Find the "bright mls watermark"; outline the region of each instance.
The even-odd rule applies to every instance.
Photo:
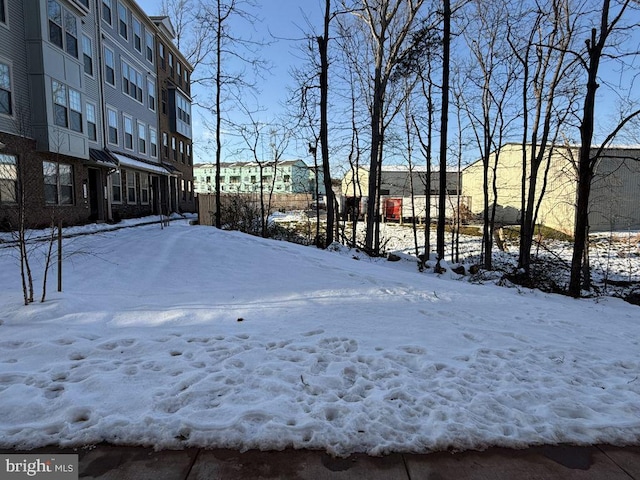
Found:
[[[78,480],[78,454],[0,454],[0,480],[40,479],[53,480]]]

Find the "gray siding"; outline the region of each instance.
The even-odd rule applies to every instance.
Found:
[[[158,133],[158,142],[160,142],[160,133],[158,127],[158,89],[155,65],[147,60],[145,54],[145,31],[155,32],[155,28],[146,15],[143,15],[135,4],[128,2],[122,2],[128,8],[128,39],[124,39],[118,32],[118,2],[114,0],[113,4],[112,21],[113,25],[109,25],[106,21],[101,20],[100,26],[103,39],[102,44],[114,52],[115,74],[115,87],[105,83],[103,88],[105,102],[108,106],[118,110],[118,122],[119,142],[117,146],[107,145],[110,149],[129,154],[148,161],[160,162],[157,158],[151,157],[148,133],[151,125]],[[134,68],[143,77],[142,94],[142,103],[136,100],[124,92],[123,85],[123,62]],[[134,140],[133,151],[124,147],[124,116],[132,117]],[[134,47],[132,11],[143,26],[140,53]],[[146,153],[141,153],[138,147],[138,136],[137,125],[138,121],[145,125],[146,133]],[[151,81],[155,86],[156,110],[152,111],[148,105],[148,96],[147,81]],[[106,109],[103,121],[107,124]],[[102,66],[104,73],[104,60]],[[99,1],[100,7],[103,2]]]
[[[31,124],[30,111],[30,106],[29,86],[27,78],[27,53],[25,47],[24,3],[21,1],[9,0],[7,7],[7,25],[0,24],[0,43],[3,47],[0,51],[0,60],[10,65],[11,71],[13,110],[13,116],[0,115],[0,131],[30,136],[32,132],[24,131]]]
[[[640,150],[631,149],[607,150],[607,156],[599,160],[595,172],[589,204],[589,219],[591,231],[617,231],[630,229],[635,230],[640,229]]]
[[[47,12],[47,0],[26,0],[25,5],[28,10],[30,21],[25,33],[28,63],[28,71],[30,91],[33,133],[38,145],[38,149],[85,159],[90,158],[86,125],[83,125],[82,132],[77,132],[67,128],[56,126],[54,121],[53,102],[53,81],[59,82],[79,92],[82,98],[86,97],[81,53],[77,59],[49,41],[49,30]],[[62,7],[77,19],[78,37],[78,46],[81,47],[81,26],[87,14],[74,3],[58,0]]]
[[[104,146],[102,101],[101,94],[101,84],[102,80],[101,73],[101,57],[99,54],[99,40],[96,15],[99,15],[100,11],[96,9],[96,5],[94,1],[90,1],[90,10],[82,23],[81,34],[79,41],[79,57],[81,61],[81,70],[83,77],[83,90],[85,94],[83,101],[84,124],[87,129],[87,111],[86,104],[89,102],[96,106],[96,131],[97,137],[96,141],[88,140],[90,148],[101,148]],[[91,39],[91,44],[93,64],[93,75],[89,75],[84,72],[83,54],[82,33]]]

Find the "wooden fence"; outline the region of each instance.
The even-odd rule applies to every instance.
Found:
[[[309,209],[313,200],[311,194],[281,194],[273,193],[270,199],[268,194],[263,195],[264,201],[265,209],[269,208],[270,201],[270,214],[276,211],[287,212],[285,211],[304,210]],[[225,210],[229,210],[235,205],[242,204],[244,207],[254,209],[259,215],[260,209],[260,195],[251,193],[237,193],[235,194],[221,194],[221,209],[223,217],[222,221],[225,222],[224,215]],[[214,194],[198,194],[199,219],[199,223],[203,225],[214,225],[214,215],[216,208],[216,199]]]

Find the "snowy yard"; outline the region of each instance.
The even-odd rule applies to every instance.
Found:
[[[157,448],[210,447],[281,449],[288,447],[321,449],[336,454],[405,452],[564,443],[639,444],[640,429],[640,307],[609,297],[581,300],[515,288],[471,284],[449,274],[418,273],[414,262],[374,261],[344,250],[326,251],[198,226],[180,220],[161,230],[158,224],[65,239],[64,292],[57,293],[52,279],[47,303],[23,306],[15,250],[0,248],[0,447],[30,448],[48,445],[83,446],[103,442],[149,445]]]

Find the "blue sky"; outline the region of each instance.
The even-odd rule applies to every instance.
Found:
[[[264,58],[269,60],[272,65],[271,71],[261,81],[260,106],[266,110],[265,117],[271,118],[281,113],[283,109],[282,104],[287,100],[288,88],[293,86],[293,81],[290,74],[291,68],[299,62],[300,53],[298,49],[304,36],[303,30],[310,30],[305,16],[320,23],[323,12],[321,5],[321,0],[268,0],[260,3],[260,8],[256,15],[264,20],[256,28],[256,32],[250,35],[255,39],[261,38],[270,43],[262,48]],[[202,113],[195,112],[194,119],[194,154],[196,162],[207,161],[209,156],[204,150],[208,135],[202,124]],[[159,15],[161,11],[161,2],[157,0],[137,0],[138,4],[143,8],[148,15]]]

